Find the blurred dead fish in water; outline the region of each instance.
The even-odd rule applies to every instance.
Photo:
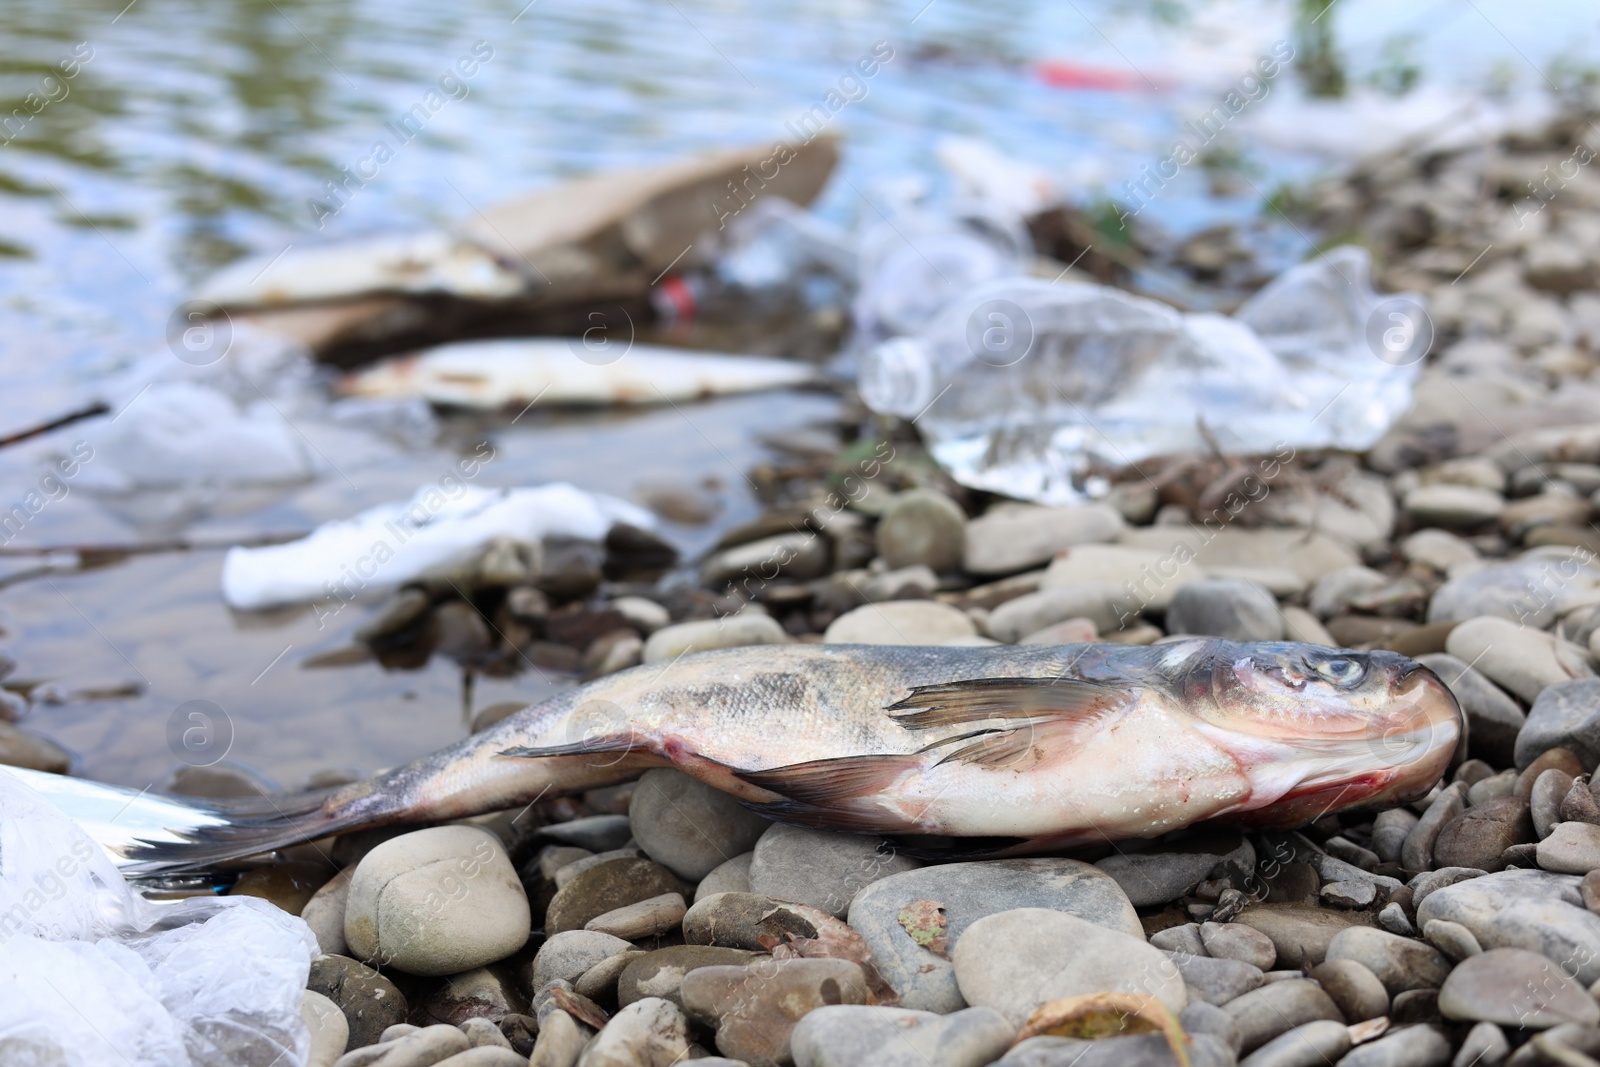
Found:
[[[240,308],[272,308],[304,303],[348,299],[373,292],[446,293],[475,300],[507,300],[527,287],[524,277],[504,266],[493,254],[473,242],[437,231],[338,242],[302,249],[291,246],[274,256],[252,257],[229,266],[199,290],[197,299],[219,305]]]
[[[978,648],[798,644],[723,648],[618,672],[536,704],[440,752],[366,780],[316,793],[153,809],[149,825],[125,823],[100,841],[132,872],[146,875],[201,868],[318,837],[371,826],[455,819],[630,780],[649,767],[673,766],[778,820],[829,830],[987,839],[1008,853],[1044,851],[1164,833],[1206,821],[1289,828],[1344,809],[1415,799],[1437,782],[1464,740],[1463,712],[1434,672],[1396,653],[1347,651],[1294,643],[1192,639],[1156,646],[1078,645]],[[91,818],[79,783],[23,774],[24,779],[76,817]],[[129,791],[95,785],[94,795]]]
[[[617,355],[592,353],[580,339],[539,338],[466,342],[446,345],[416,355],[389,360],[344,378],[339,389],[346,395],[369,397],[419,397],[443,406],[489,409],[523,406],[531,403],[577,405],[624,405],[672,402],[807,384],[816,379],[816,369],[805,363],[760,357],[712,354],[638,344],[626,347],[611,341]]]
[[[589,325],[588,311],[617,305],[648,310],[651,290],[668,270],[701,267],[714,255],[721,229],[756,204],[773,199],[808,205],[822,188],[838,160],[838,143],[824,134],[802,144],[763,143],[650,166],[589,174],[476,210],[445,230],[344,240],[325,246],[276,248],[225,269],[194,295],[221,309],[236,323],[245,322],[304,345],[323,361],[349,367],[378,356],[466,336],[512,332],[554,334]]]

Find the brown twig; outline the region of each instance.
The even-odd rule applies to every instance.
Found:
[[[48,422],[31,427],[0,437],[0,448],[24,441],[81,420],[108,413],[110,409],[108,405],[102,401],[98,401],[84,408],[60,416]]]

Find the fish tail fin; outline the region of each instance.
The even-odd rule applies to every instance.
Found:
[[[235,860],[333,834],[350,828],[378,824],[400,814],[399,805],[384,799],[371,780],[351,785],[301,793],[226,799],[180,797],[2,766],[0,771],[22,782],[77,822],[108,854],[125,874],[134,878],[216,870]]]

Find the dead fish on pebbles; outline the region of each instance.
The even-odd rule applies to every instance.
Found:
[[[451,343],[411,356],[387,360],[343,379],[339,389],[347,395],[371,397],[419,397],[437,405],[484,409],[519,407],[532,403],[578,405],[655,404],[806,384],[815,378],[814,368],[801,362],[759,357],[703,353],[641,344],[626,345],[610,340],[605,350],[586,348],[583,339],[534,338]]]
[[[370,779],[321,793],[184,805],[185,820],[174,819],[172,804],[141,806],[163,820],[116,844],[126,871],[147,874],[188,870],[355,828],[460,818],[628,780],[650,767],[672,765],[776,819],[831,830],[996,839],[1009,854],[1155,835],[1206,821],[1286,828],[1352,807],[1398,803],[1424,794],[1449,766],[1465,736],[1461,709],[1434,672],[1396,653],[1335,650],[1306,644],[1195,639],[1145,647],[1108,644],[973,648],[798,644],[720,649],[620,672],[537,704],[446,750]],[[28,774],[29,783],[48,792],[53,776]],[[72,813],[70,789],[60,802]]]

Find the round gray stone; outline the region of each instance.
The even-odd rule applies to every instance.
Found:
[[[860,890],[849,908],[848,923],[866,940],[878,972],[898,992],[902,1008],[948,1012],[964,1007],[951,962],[914,941],[899,921],[900,912],[915,901],[931,901],[944,907],[948,955],[971,924],[988,915],[1020,908],[1044,908],[1071,914],[1094,924],[1143,939],[1143,931],[1135,910],[1116,882],[1093,865],[1070,859],[1030,858],[933,866],[891,875]]]
[[[1207,579],[1182,585],[1174,594],[1166,616],[1167,633],[1214,636],[1236,641],[1281,640],[1284,634],[1284,620],[1273,595],[1254,583],[1227,579]]]
[[[1052,1000],[1103,991],[1134,991],[1151,995],[1177,1012],[1188,1002],[1182,977],[1167,956],[1138,938],[1100,926],[1063,912],[1027,907],[986,916],[971,924],[952,953],[956,979],[963,998],[971,1005],[993,1007],[1019,1028],[1037,1007]]]
[[[1593,768],[1600,762],[1600,679],[1582,679],[1558,682],[1543,689],[1534,701],[1515,743],[1515,758],[1517,767],[1525,767],[1544,751],[1559,747],[1572,751],[1586,767]]]
[[[901,1008],[840,1005],[818,1008],[801,1019],[791,1034],[791,1047],[796,1067],[857,1067],[864,1064],[883,1067],[979,1067],[994,1062],[1008,1047],[1016,1031],[1004,1017],[990,1008],[971,1008],[945,1015]]]
[[[670,767],[649,770],[640,777],[630,800],[629,817],[633,837],[646,855],[688,881],[696,882],[727,861],[750,850],[770,823],[742,805],[737,799]]]
[[[765,831],[754,847],[749,877],[751,891],[784,900],[806,904],[840,918],[846,914],[855,895],[866,886],[889,875],[922,867],[919,861],[896,853],[887,843],[869,836],[813,830],[775,823]]]
[[[1600,1004],[1556,964],[1540,954],[1521,949],[1505,948],[1490,950],[1462,961],[1449,975],[1439,992],[1439,1011],[1448,1019],[1492,1022],[1511,1027],[1542,1030],[1565,1022],[1591,1026],[1600,1021]]]
[[[1450,972],[1450,962],[1433,947],[1422,942],[1384,931],[1363,927],[1353,927],[1336,935],[1329,944],[1327,960],[1350,959],[1363,964],[1377,976],[1391,996],[1408,990],[1438,988]]]

